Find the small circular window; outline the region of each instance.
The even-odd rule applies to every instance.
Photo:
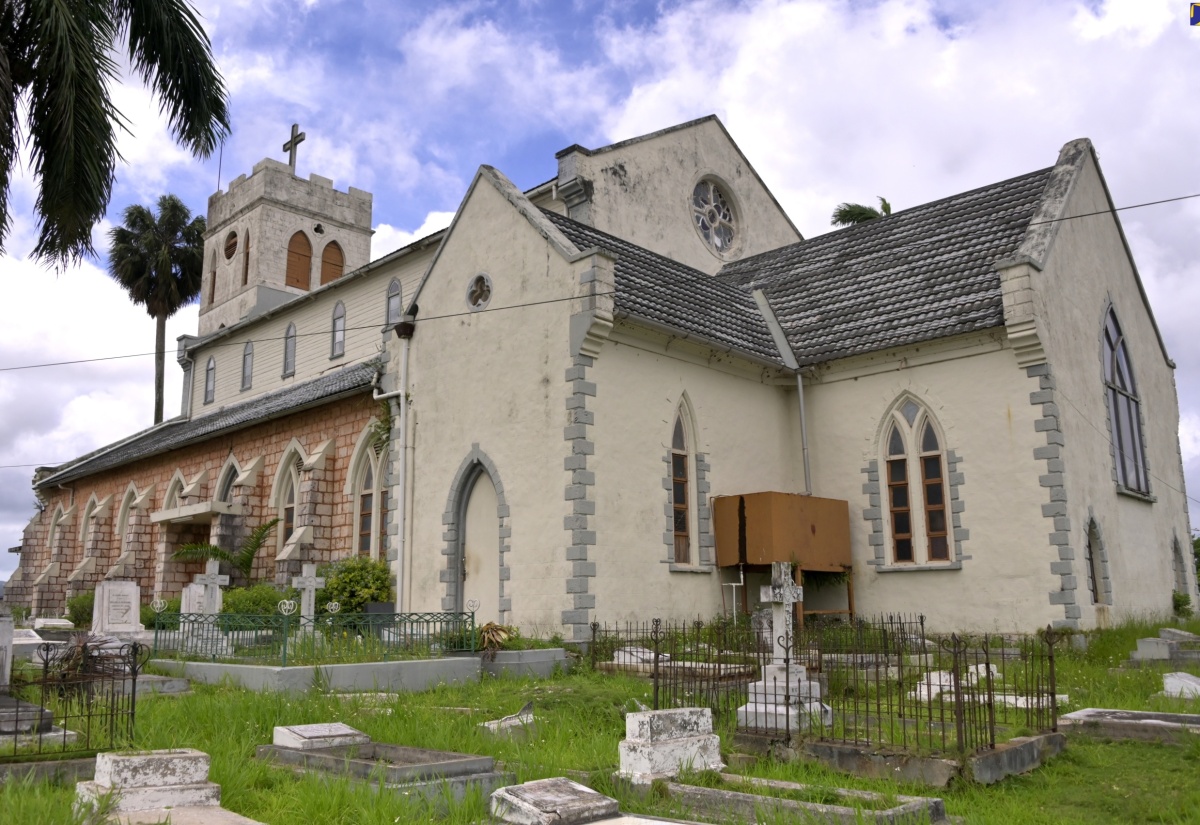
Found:
[[[490,278],[485,274],[479,274],[472,279],[467,290],[467,303],[472,310],[480,310],[487,306],[492,296],[492,284]]]
[[[733,245],[736,235],[736,221],[729,197],[717,182],[709,179],[701,180],[695,187],[692,196],[692,205],[693,217],[698,233],[711,250],[717,253],[727,252]]]
[[[225,239],[224,251],[224,255],[227,260],[232,258],[236,253],[238,245],[238,238],[236,232],[230,232]]]

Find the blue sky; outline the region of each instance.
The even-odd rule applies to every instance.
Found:
[[[1192,89],[1200,64],[1200,29],[1189,28],[1187,2],[970,2],[778,0],[407,2],[372,0],[202,0],[197,4],[231,93],[233,132],[221,155],[198,163],[172,144],[150,95],[134,81],[113,88],[115,102],[129,119],[109,219],[131,202],[149,203],[171,191],[202,214],[211,193],[264,157],[278,157],[293,121],[308,135],[299,152],[298,174],[317,173],[374,193],[375,257],[448,222],[478,165],[493,164],[524,188],[554,176],[556,151],[574,143],[594,147],[716,112],[805,236],[825,233],[834,204],[884,195],[900,209],[1050,165],[1066,140],[1091,137],[1118,206],[1200,192],[1200,113]],[[0,372],[0,550],[16,545],[33,508],[29,466],[64,461],[151,423],[153,357],[142,356],[93,364]],[[31,263],[33,183],[26,171],[12,182],[12,228],[0,266],[9,308],[20,307],[0,338],[0,367],[152,351],[154,323],[104,275],[102,258],[57,275]],[[1200,338],[1191,333],[1200,299],[1200,198],[1121,213],[1124,226],[1177,372],[1182,417],[1181,446],[1192,490],[1200,491]],[[196,331],[194,306],[171,320],[168,338]],[[168,359],[167,411],[178,412],[179,372]],[[6,577],[17,558],[0,552],[0,578]],[[104,250],[107,223],[96,230],[97,249]]]

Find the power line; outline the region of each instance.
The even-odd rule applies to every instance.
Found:
[[[418,318],[418,322],[476,315],[483,313],[524,308],[592,297],[615,295],[615,291],[586,295],[575,295],[518,304]],[[1124,211],[1190,199],[1200,198],[1200,193],[1184,195],[1076,215],[1038,221],[1030,221],[1026,226],[1041,225]],[[72,365],[151,356],[155,352],[141,352],[99,357],[0,367],[0,372],[4,372]],[[946,233],[933,238],[886,247],[892,253],[909,251],[930,245],[945,245],[948,241],[969,238],[975,235],[993,234],[990,228],[979,228],[969,231]],[[728,273],[682,275],[680,281],[706,282],[714,278],[741,278],[748,284],[761,285],[775,283],[789,276],[784,274],[774,277],[748,277],[746,273]],[[285,335],[211,344],[210,348],[243,347],[248,343],[253,344],[287,339]],[[295,333],[297,338],[331,334],[326,328],[319,331]],[[346,331],[382,328],[380,324],[346,326]],[[808,259],[807,264],[812,265],[815,259]],[[997,219],[1003,220],[1003,215],[996,215]]]

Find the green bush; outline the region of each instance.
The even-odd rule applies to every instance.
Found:
[[[147,630],[151,630],[155,628],[156,616],[157,615],[149,604],[145,604],[140,606],[140,621]],[[177,596],[167,600],[164,614],[178,614],[181,609],[181,597]],[[164,629],[178,629],[178,619],[176,618],[172,624]]]
[[[90,628],[92,619],[95,600],[95,590],[74,595],[67,600],[67,618],[78,628]]]
[[[1183,618],[1188,618],[1192,616],[1193,610],[1190,596],[1186,593],[1178,591],[1174,591],[1172,595],[1172,605],[1174,615]]]
[[[392,580],[387,562],[372,560],[366,557],[354,557],[320,567],[318,574],[326,579],[326,586],[316,592],[316,611],[323,614],[327,602],[338,601],[341,613],[361,613],[368,602],[384,602],[393,600]]]
[[[233,588],[224,592],[223,597],[222,613],[265,615],[277,613],[277,604],[284,599],[298,599],[297,591],[291,588],[281,591],[271,584],[262,583],[248,587]]]

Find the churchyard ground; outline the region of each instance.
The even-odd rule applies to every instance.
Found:
[[[624,733],[623,713],[635,709],[634,700],[649,702],[649,683],[630,677],[584,672],[542,680],[487,679],[481,683],[401,695],[331,695],[314,690],[298,695],[254,693],[227,686],[194,686],[190,695],[145,698],[139,705],[134,748],[194,747],[212,755],[211,779],[222,786],[223,806],[269,824],[390,825],[431,822],[465,823],[483,820],[487,805],[482,797],[424,802],[366,784],[296,773],[252,759],[255,747],[270,742],[274,725],[342,721],[369,734],[375,741],[494,756],[521,781],[568,774],[585,777],[594,788],[620,799],[622,810],[664,816],[683,815],[658,796],[639,798],[613,785],[609,777],[617,766],[617,745]],[[942,797],[949,813],[972,823],[1200,823],[1200,737],[1191,736],[1174,744],[1108,741],[1072,733],[1067,750],[1038,771],[987,787],[960,784],[941,791],[837,774],[812,764],[760,762],[743,769],[752,775],[824,786]],[[1157,624],[1142,621],[1092,635],[1087,651],[1067,651],[1059,658],[1059,687],[1070,696],[1070,708],[1099,707],[1200,713],[1200,700],[1171,700],[1153,696],[1162,689],[1161,668],[1117,669],[1141,637],[1154,635]],[[7,825],[73,823],[74,787],[16,781],[0,788],[0,820]],[[538,721],[536,734],[528,739],[494,739],[481,732],[478,723],[514,712],[532,699]],[[732,743],[732,729],[720,729],[724,750]],[[1200,620],[1183,627],[1200,633]]]

